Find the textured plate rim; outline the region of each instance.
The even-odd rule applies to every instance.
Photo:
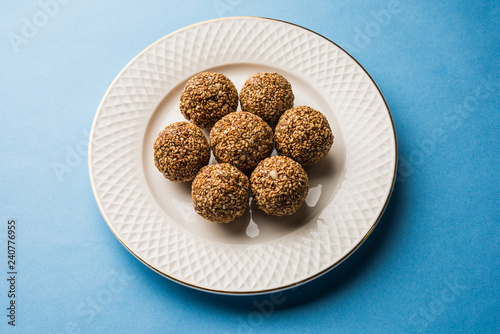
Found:
[[[285,290],[302,285],[315,279],[323,275],[339,265],[357,250],[371,234],[379,222],[386,209],[394,188],[396,178],[398,162],[398,147],[397,136],[393,118],[389,107],[386,100],[379,87],[365,68],[349,53],[337,44],[326,37],[312,30],[297,24],[278,19],[262,17],[248,16],[234,16],[214,19],[203,21],[184,27],[164,36],[148,46],[127,63],[121,71],[116,76],[108,87],[97,109],[92,125],[89,138],[88,153],[88,160],[89,176],[93,194],[100,212],[108,226],[114,235],[127,250],[135,257],[149,268],[159,274],[177,283],[197,290],[216,294],[233,295],[255,295],[271,293]],[[274,21],[294,26],[310,32],[318,36],[339,48],[359,66],[368,77],[380,96],[387,110],[394,137],[394,169],[392,175],[392,179],[385,202],[381,208],[380,213],[371,227],[361,239],[349,252],[326,268],[302,280],[286,285],[270,289],[265,289],[254,291],[230,291],[207,288],[183,281],[159,270],[152,265],[130,248],[117,232],[111,223],[104,210],[98,196],[92,172],[92,157],[91,153],[93,145],[92,140],[95,130],[96,122],[99,117],[104,102],[115,84],[125,71],[141,56],[163,40],[182,31],[189,29],[193,27],[211,22],[225,20],[233,20],[235,19],[257,19]]]

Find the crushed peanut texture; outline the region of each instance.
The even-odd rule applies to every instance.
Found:
[[[225,163],[210,165],[203,167],[195,178],[192,184],[192,198],[195,211],[204,218],[213,222],[222,223],[228,223],[241,216],[247,210],[250,193],[250,187],[248,178],[242,172],[232,165]]]
[[[281,116],[284,111],[293,107],[294,96],[291,85],[286,78],[275,72],[260,72],[252,75],[247,79],[240,92],[240,99],[242,110],[253,113],[257,115],[269,123],[274,123]]]
[[[250,178],[251,192],[258,208],[270,215],[281,216],[291,215],[297,211],[303,203],[308,193],[309,185],[308,176],[301,165],[288,157],[282,156],[274,156],[261,161],[252,173]]]
[[[271,155],[274,143],[272,130],[268,124],[259,117],[251,113],[239,111],[226,115],[215,124],[211,130],[210,135],[210,145],[217,161],[222,162],[229,163],[244,172],[251,172],[261,160]]]
[[[307,106],[300,106],[288,110],[282,115],[277,124],[275,129],[274,138],[277,152],[281,155],[288,156],[303,165],[310,165],[316,163],[328,154],[334,140],[334,136],[330,126],[326,117],[320,112]]]
[[[227,77],[222,74],[214,72],[204,72],[196,75],[187,82],[181,94],[180,103],[180,109],[184,117],[201,128],[205,128],[213,126],[220,118],[236,110],[238,106],[238,93],[233,83]]]
[[[160,132],[154,144],[154,162],[159,171],[169,180],[175,182],[180,182],[189,181],[193,179],[201,168],[209,163],[210,155],[210,148],[207,140],[200,128],[193,124],[186,122],[177,122],[168,126]]]

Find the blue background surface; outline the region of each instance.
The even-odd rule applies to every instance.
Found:
[[[360,333],[471,332],[492,333],[500,331],[499,177],[500,3],[496,1],[463,1],[357,0],[304,2],[223,0],[207,1],[62,1],[56,9],[52,0],[32,1],[2,1],[0,16],[0,128],[0,333],[27,333],[256,332],[323,332]],[[373,234],[347,261],[319,279],[282,294],[247,297],[218,296],[183,287],[156,274],[127,252],[106,226],[93,197],[87,169],[87,142],[94,115],[101,99],[114,77],[134,56],[161,37],[187,25],[218,17],[239,15],[260,16],[285,20],[314,30],[342,46],[358,60],[377,82],[391,109],[397,131],[400,157],[397,182],[389,206]],[[7,219],[17,219],[17,327],[7,326]],[[35,30],[26,28],[35,21],[41,26]],[[51,15],[40,14],[44,7]]]

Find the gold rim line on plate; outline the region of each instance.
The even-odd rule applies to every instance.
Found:
[[[261,17],[245,16],[236,16],[213,19],[200,22],[184,27],[164,36],[147,47],[137,55],[124,67],[110,84],[99,105],[95,116],[93,122],[89,138],[88,157],[89,176],[93,194],[99,209],[106,223],[114,235],[129,252],[140,261],[152,270],[165,277],[173,281],[194,289],[217,294],[234,295],[256,295],[276,292],[299,286],[315,279],[321,276],[339,265],[357,250],[371,234],[377,225],[386,209],[394,188],[398,162],[398,148],[396,131],[392,115],[385,98],[377,84],[363,66],[349,53],[337,44],[326,37],[312,30],[293,23],[277,19]],[[133,63],[142,55],[148,51],[157,44],[161,42],[165,39],[182,31],[189,29],[193,27],[211,22],[236,19],[258,19],[274,21],[295,26],[313,33],[317,35],[336,46],[352,59],[367,75],[376,88],[382,98],[387,110],[393,131],[395,148],[395,165],[391,184],[388,195],[379,215],[371,227],[360,241],[345,255],[330,266],[319,272],[303,280],[290,284],[275,288],[255,291],[229,291],[212,289],[195,285],[181,280],[171,276],[161,271],[150,264],[130,248],[117,232],[109,220],[99,200],[93,178],[92,173],[92,158],[91,154],[96,123],[104,102],[117,81],[121,76],[129,67]]]

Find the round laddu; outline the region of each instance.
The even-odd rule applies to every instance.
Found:
[[[271,155],[273,148],[273,133],[271,128],[266,122],[256,115],[246,112],[238,111],[227,115],[220,119],[212,128],[210,134],[210,145],[217,161],[231,164],[246,173],[252,171],[261,160]]]
[[[205,128],[213,126],[220,118],[231,112],[236,111],[238,104],[238,93],[234,85],[225,75],[214,72],[204,72],[196,75],[187,82],[181,94],[180,103],[180,109],[184,117],[201,128]]]
[[[287,79],[281,75],[275,72],[260,72],[252,75],[247,79],[240,92],[240,102],[243,111],[250,112],[257,115],[269,123],[274,123],[281,116],[284,111],[293,107],[294,96],[291,85]]]
[[[208,165],[202,168],[195,178],[192,184],[192,198],[195,211],[204,218],[213,222],[222,223],[228,223],[239,217],[244,213],[248,206],[250,191],[249,181],[246,175],[232,165],[225,163]]]
[[[282,156],[274,156],[261,161],[252,173],[250,178],[250,182],[252,195],[258,208],[270,215],[281,216],[291,215],[299,209],[307,196],[309,188],[308,176],[301,165],[288,157]]]
[[[327,155],[333,143],[334,137],[330,126],[326,117],[320,112],[307,106],[300,106],[288,110],[282,115],[277,124],[275,129],[274,136],[275,143],[278,154],[287,156],[304,165],[310,165],[319,161]]]
[[[200,128],[193,124],[186,122],[177,122],[168,126],[160,132],[154,143],[154,162],[159,171],[168,179],[174,182],[180,182],[189,181],[193,179],[201,168],[209,163],[210,155],[210,147],[206,138]]]

